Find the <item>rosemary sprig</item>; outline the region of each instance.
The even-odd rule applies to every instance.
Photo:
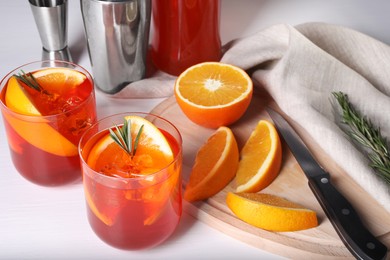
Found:
[[[337,100],[342,110],[343,123],[349,125],[349,130],[345,131],[352,139],[364,147],[368,149],[368,156],[371,162],[370,166],[375,170],[377,174],[389,184],[390,184],[390,156],[386,138],[383,137],[379,128],[373,125],[371,121],[364,116],[360,115],[349,101],[348,96],[342,92],[333,92],[332,94]]]
[[[144,125],[141,126],[136,136],[134,141],[134,145],[133,145],[131,133],[131,120],[126,120],[125,118],[123,126],[121,128],[116,125],[114,125],[115,131],[110,128],[109,130],[111,138],[126,152],[132,157],[136,154],[136,152],[141,134],[143,129]]]
[[[47,92],[37,81],[31,72],[26,73],[22,70],[21,69],[21,73],[15,74],[13,75],[17,78],[16,79],[22,82],[27,86],[31,88],[44,94],[50,95],[51,94]]]

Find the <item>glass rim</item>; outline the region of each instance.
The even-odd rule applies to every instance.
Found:
[[[57,63],[67,64],[73,66],[74,68],[78,68],[82,70],[82,72],[86,75],[87,79],[91,81],[92,89],[88,97],[84,101],[80,103],[76,106],[67,111],[51,115],[27,115],[16,112],[7,107],[7,105],[3,101],[1,97],[0,100],[1,108],[5,111],[13,116],[20,118],[18,119],[23,119],[27,121],[40,121],[43,119],[50,121],[51,118],[56,118],[65,114],[70,113],[78,109],[90,101],[95,95],[95,91],[94,80],[90,72],[80,65],[73,62],[66,61],[60,60],[37,60],[39,61],[34,61],[21,65],[7,73],[0,81],[0,88],[1,86],[0,93],[6,87],[6,83],[13,74],[18,70],[24,67],[36,64]],[[48,66],[43,68],[52,68]],[[57,68],[63,68],[62,66]],[[52,67],[53,69],[57,67]]]
[[[89,176],[94,175],[99,176],[99,178],[108,180],[116,182],[126,182],[126,183],[138,181],[157,176],[171,167],[183,156],[182,153],[183,150],[182,145],[183,141],[182,136],[180,132],[176,126],[168,120],[158,115],[148,112],[122,112],[106,116],[98,120],[87,129],[82,135],[79,142],[78,147],[78,151],[81,162],[87,166],[90,171],[87,173]],[[106,120],[112,117],[121,116],[121,115],[125,116],[132,115],[143,115],[144,117],[151,116],[159,119],[165,122],[174,129],[178,136],[178,139],[174,136],[172,137],[179,143],[178,149],[178,153],[174,154],[174,158],[169,164],[155,172],[145,175],[141,175],[136,177],[128,178],[118,176],[118,177],[109,176],[104,174],[102,174],[91,168],[88,164],[84,159],[82,155],[82,149],[81,145],[86,137],[87,133],[95,127],[104,120]],[[104,128],[91,136],[93,136],[105,130]],[[171,170],[171,173],[166,177],[168,178],[175,172]],[[84,175],[83,167],[81,167],[82,172]],[[93,174],[89,173],[93,171]],[[84,141],[87,142],[88,140]]]

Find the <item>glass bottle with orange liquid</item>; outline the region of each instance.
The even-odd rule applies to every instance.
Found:
[[[87,206],[87,214],[90,225],[97,236],[108,244],[117,248],[134,250],[152,247],[162,242],[172,234],[179,222],[182,211],[181,180],[182,150],[182,141],[180,133],[171,123],[162,118],[150,114],[136,113],[127,113],[110,116],[99,121],[88,130],[84,134],[80,141],[79,150],[82,166],[84,189]],[[113,134],[119,138],[115,141]]]
[[[151,56],[154,63],[157,68],[172,75],[178,75],[189,67],[198,63],[208,61],[219,61],[221,57],[221,43],[219,31],[220,7],[220,0],[153,0],[152,5],[153,28]]]
[[[40,61],[24,65],[12,71],[1,80],[1,100],[0,105],[5,127],[12,160],[15,167],[24,178],[36,184],[47,186],[55,186],[69,183],[81,178],[81,173],[77,146],[83,132],[96,121],[96,111],[94,85],[91,75],[83,68],[75,64],[62,61]]]

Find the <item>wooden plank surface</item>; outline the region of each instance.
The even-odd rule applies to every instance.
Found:
[[[306,177],[285,143],[282,140],[283,158],[282,167],[279,175],[273,183],[261,192],[274,194],[300,204],[317,212],[319,227],[296,232],[270,232],[249,225],[235,217],[225,203],[226,193],[234,190],[233,183],[229,184],[226,188],[208,200],[194,203],[184,202],[184,210],[198,219],[222,232],[239,240],[272,253],[291,258],[311,258],[322,259],[353,258],[342,242],[308,186]],[[386,246],[390,249],[390,214],[384,209],[323,152],[311,137],[297,124],[289,120],[317,159],[331,175],[334,184],[346,197],[352,203],[366,225]],[[193,123],[183,114],[176,102],[174,97],[170,97],[154,108],[151,113],[157,114],[171,121],[181,132],[183,139],[183,179],[186,184],[197,151],[200,147],[215,130],[204,128]],[[236,138],[239,148],[242,148],[260,118],[272,121],[264,108],[268,105],[279,111],[277,105],[263,92],[255,93],[250,106],[244,116],[236,123],[230,126]]]

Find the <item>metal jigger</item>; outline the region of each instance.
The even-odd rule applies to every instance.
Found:
[[[42,60],[56,60],[73,61],[67,46],[67,12],[68,6],[67,0],[29,0],[33,15],[39,32],[43,47],[42,54]]]

